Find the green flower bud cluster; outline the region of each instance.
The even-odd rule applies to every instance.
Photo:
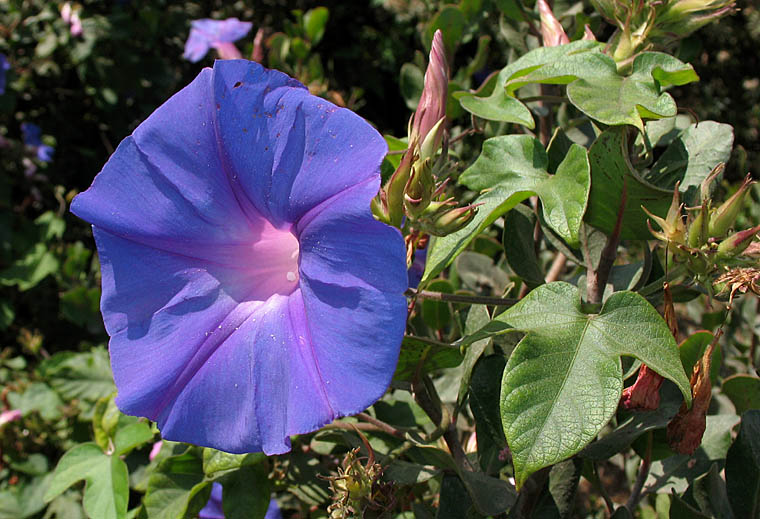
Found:
[[[380,482],[383,470],[381,466],[375,462],[372,454],[365,465],[359,455],[360,448],[356,448],[346,454],[339,468],[337,476],[328,477],[333,495],[333,502],[328,508],[329,519],[339,519],[380,517],[395,505],[395,499],[392,484]]]
[[[709,194],[709,186],[724,169],[721,163],[703,182],[701,188],[701,205],[687,209],[687,217],[682,216],[684,205],[680,203],[679,185],[675,187],[672,203],[665,218],[659,217],[642,208],[661,230],[657,232],[648,220],[649,228],[655,238],[665,243],[669,262],[685,265],[688,271],[699,281],[706,282],[717,273],[724,272],[753,260],[745,255],[760,230],[760,225],[744,230],[734,231],[735,222],[740,213],[747,194],[754,183],[748,174],[738,190],[718,207],[713,207]]]
[[[596,10],[613,25],[617,26],[618,30],[613,41],[613,56],[618,63],[627,64],[638,53],[653,45],[666,46],[689,35],[703,26],[736,11],[734,0],[591,0]]]
[[[444,236],[457,231],[469,223],[476,213],[476,206],[459,207],[455,200],[445,196],[446,181],[441,182],[437,180],[446,166],[446,156],[445,151],[435,160],[436,149],[431,149],[428,143],[437,139],[436,133],[443,132],[443,119],[441,119],[422,144],[406,152],[399,166],[377,196],[372,200],[372,210],[375,217],[379,220],[394,226],[436,236]]]
[[[472,220],[476,211],[475,206],[459,207],[457,202],[445,195],[446,181],[438,182],[438,178],[446,176],[447,153],[446,136],[446,115],[445,111],[447,98],[448,68],[442,34],[438,30],[434,36],[422,97],[409,125],[409,147],[404,154],[400,164],[372,202],[371,207],[376,219],[403,230],[405,235],[415,237],[407,243],[416,243],[421,235],[445,236],[462,228]]]

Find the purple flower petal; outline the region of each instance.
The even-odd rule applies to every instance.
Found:
[[[225,519],[222,503],[223,503],[223,486],[215,481],[212,485],[212,491],[209,499],[206,505],[199,513],[199,519]],[[282,519],[282,515],[275,499],[271,499],[264,519]]]
[[[398,356],[398,337],[403,336],[407,311],[406,300],[397,296],[407,288],[406,263],[396,259],[405,254],[403,244],[397,240],[397,230],[379,223],[366,210],[379,187],[379,178],[371,178],[311,210],[299,222],[301,253],[301,283],[311,340],[326,395],[337,416],[355,414],[382,396],[391,380]]]
[[[201,19],[192,22],[192,27],[205,35],[211,43],[222,42],[233,42],[247,35],[252,28],[252,22],[243,22],[236,18],[229,18],[225,20]]]
[[[0,53],[0,95],[5,94],[6,82],[6,71],[10,69],[10,64],[7,60],[5,54]]]
[[[191,29],[188,39],[185,44],[183,57],[194,63],[200,61],[206,54],[210,48],[210,44],[207,37],[202,33],[195,29]]]
[[[190,34],[186,43],[183,57],[193,62],[196,62],[203,58],[208,51],[210,47],[215,47],[224,43],[231,43],[243,37],[249,33],[252,27],[252,23],[248,22],[242,22],[236,18],[230,18],[222,21],[210,19],[206,19],[196,20],[192,22]]]
[[[88,190],[75,198],[71,211],[92,223],[102,265],[103,295],[101,306],[108,333],[119,406],[124,412],[156,420],[165,439],[205,445],[232,452],[282,453],[290,449],[288,436],[313,431],[335,418],[363,410],[384,393],[394,370],[406,319],[406,277],[404,244],[399,232],[372,219],[368,203],[379,187],[379,166],[386,149],[382,137],[357,115],[310,95],[301,84],[282,74],[245,61],[219,61],[157,110],[122,143]]]
[[[427,248],[415,250],[413,262],[408,271],[408,284],[410,288],[417,288],[423,276],[426,264]]]
[[[377,178],[376,165],[381,162],[387,150],[385,142],[376,138],[377,132],[357,115],[310,94],[301,84],[283,74],[258,67],[246,60],[220,62],[215,65],[214,91],[218,104],[218,135],[224,143],[225,160],[234,181],[246,198],[250,199],[258,211],[276,225],[295,222],[308,210],[340,192],[369,178]],[[246,175],[250,171],[255,171],[256,175]],[[254,148],[258,153],[249,153]]]
[[[32,123],[25,123],[27,122],[21,124],[21,128],[23,140],[24,144],[28,146],[39,146],[41,143],[41,131],[40,127]]]
[[[199,519],[225,519],[222,503],[223,489],[222,484],[215,482],[212,485],[212,490],[208,502],[200,512],[198,516]]]
[[[280,509],[275,499],[271,499],[266,513],[265,515],[265,519],[282,519],[282,514]]]
[[[133,135],[124,140],[88,190],[75,198],[72,209],[78,216],[118,236],[126,236],[133,241],[226,265],[237,265],[242,253],[257,241],[264,222],[254,225],[246,215],[255,216],[248,202],[235,198],[221,161],[213,123],[215,102],[210,94],[212,71],[206,68],[195,80],[163,105],[136,129]]]
[[[41,144],[37,148],[36,155],[39,160],[43,162],[49,162],[53,159],[54,153],[54,148],[48,145]]]
[[[24,144],[33,149],[38,160],[44,162],[48,162],[52,160],[55,151],[53,147],[43,144],[41,140],[41,131],[40,127],[32,123],[25,123],[27,122],[21,124],[22,135]]]

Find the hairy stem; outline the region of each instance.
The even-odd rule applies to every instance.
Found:
[[[415,400],[435,424],[443,430],[443,437],[455,462],[459,468],[473,473],[475,469],[467,458],[458,436],[457,430],[453,421],[451,421],[449,413],[445,413],[446,417],[445,420],[442,405],[432,382],[428,376],[424,375],[421,379],[413,382],[413,395]]]
[[[648,476],[651,465],[651,460],[653,441],[653,431],[649,430],[647,434],[647,445],[645,455],[641,462],[640,468],[630,496],[626,503],[626,507],[633,513],[638,505],[641,498],[641,492]]]
[[[538,101],[554,103],[563,103],[567,101],[567,98],[563,96],[551,95],[537,95],[539,96],[534,96],[519,98],[520,101],[524,103]]]
[[[366,413],[362,412],[354,415],[359,419],[369,424],[373,425],[381,430],[398,438],[404,439],[406,435],[402,431],[394,427],[389,424],[378,419],[373,417]]]
[[[589,259],[587,256],[587,302],[591,304],[601,304],[605,288],[613,265],[617,255],[617,248],[619,244],[622,227],[622,221],[624,212],[627,202],[627,185],[624,181],[620,204],[618,211],[616,223],[612,233],[608,236],[600,257],[599,264],[595,267],[589,264]],[[587,246],[583,252],[587,254]]]
[[[540,117],[539,138],[544,147],[548,146],[552,135],[553,119],[552,112],[547,109],[547,114]],[[549,85],[540,84],[539,87],[541,97],[548,96],[555,90]],[[538,105],[544,107],[545,105],[544,100],[538,100]]]
[[[524,483],[519,492],[518,500],[514,507],[514,516],[517,519],[527,519],[531,517],[549,477],[551,467],[545,467],[532,474]]]
[[[599,476],[598,469],[596,462],[592,462],[592,480],[591,482],[595,488],[599,493],[603,499],[608,510],[609,516],[613,515],[615,508],[614,503],[610,497],[606,489],[603,485]]]
[[[440,348],[452,348],[458,350],[459,347],[446,342],[443,342],[430,338],[407,334],[406,337],[426,344]]]
[[[546,283],[550,283],[557,280],[565,269],[567,258],[562,252],[558,252],[556,257],[555,257],[549,270],[546,275],[545,279]]]
[[[479,296],[459,294],[453,294],[412,289],[410,288],[405,292],[405,296],[447,302],[473,304],[482,304],[496,306],[512,306],[520,300],[515,299],[485,296]]]
[[[473,127],[463,131],[455,137],[453,138],[449,141],[449,145],[453,144],[472,134],[478,133],[482,130]]]
[[[749,353],[750,366],[756,369],[756,353],[757,349],[758,337],[757,333],[753,333],[752,335]],[[756,315],[760,310],[760,299],[758,299],[756,303]]]
[[[354,431],[357,430],[377,433],[378,432],[385,432],[401,439],[405,438],[404,434],[397,430],[398,434],[391,433],[383,427],[378,426],[370,423],[364,423],[360,422],[358,423],[339,421],[339,420],[323,426],[323,429],[338,429],[350,431]]]

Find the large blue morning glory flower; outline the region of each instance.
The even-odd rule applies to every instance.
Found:
[[[269,454],[289,451],[289,436],[313,431],[337,417],[358,413],[382,396],[391,380],[405,327],[407,279],[404,244],[400,232],[373,219],[369,203],[380,187],[379,166],[387,150],[384,139],[358,115],[311,95],[298,81],[249,61],[217,61],[212,69],[204,69],[194,81],[160,107],[122,142],[89,189],[76,197],[70,210],[92,224],[102,267],[102,312],[110,340],[111,360],[121,411],[157,421],[163,437],[238,453],[262,450]]]

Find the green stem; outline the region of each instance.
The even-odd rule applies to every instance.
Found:
[[[591,482],[596,489],[602,497],[608,510],[609,515],[611,516],[614,514],[615,508],[614,503],[607,492],[602,483],[598,473],[598,468],[596,462],[591,462],[592,472],[592,478],[593,478]]]
[[[409,288],[404,294],[408,297],[413,297],[434,300],[443,302],[447,302],[471,304],[480,304],[496,306],[512,306],[518,302],[518,299],[458,294],[454,294],[413,289]]]
[[[453,349],[459,350],[459,347],[448,343],[439,341],[425,337],[418,336],[414,335],[406,335],[408,338],[433,346],[440,348]]]
[[[433,423],[438,427],[443,430],[443,437],[456,464],[462,470],[466,470],[473,473],[475,470],[466,455],[458,437],[458,432],[448,412],[444,414],[443,407],[432,381],[427,375],[423,375],[420,380],[413,382],[413,395],[416,402],[430,418]]]
[[[549,95],[537,95],[539,96],[534,96],[519,98],[519,102],[520,101],[524,103],[538,101],[544,101],[554,103],[563,103],[567,101],[567,98],[563,96]]]
[[[626,506],[631,513],[633,513],[637,507],[641,498],[641,492],[648,476],[651,465],[651,459],[653,443],[653,431],[649,430],[647,434],[647,445],[645,455],[641,462],[640,468],[633,488],[630,496],[626,504]]]
[[[401,439],[405,439],[406,437],[405,433],[401,430],[394,427],[389,424],[378,419],[373,417],[367,413],[361,412],[354,416],[361,420],[377,427],[382,431]]]
[[[664,282],[670,282],[685,275],[687,272],[685,265],[679,264],[669,269],[668,273],[660,278],[636,291],[644,297],[650,296],[662,290]]]
[[[513,516],[517,519],[528,519],[532,517],[533,513],[549,477],[551,467],[545,467],[532,474],[524,483],[519,492],[518,500],[513,509]]]
[[[627,202],[627,185],[624,179],[620,203],[618,208],[616,224],[612,232],[607,238],[605,245],[602,251],[599,263],[596,267],[590,265],[588,250],[584,250],[584,255],[587,262],[587,303],[598,305],[602,303],[604,291],[616,257],[622,229],[622,221],[624,212]]]

